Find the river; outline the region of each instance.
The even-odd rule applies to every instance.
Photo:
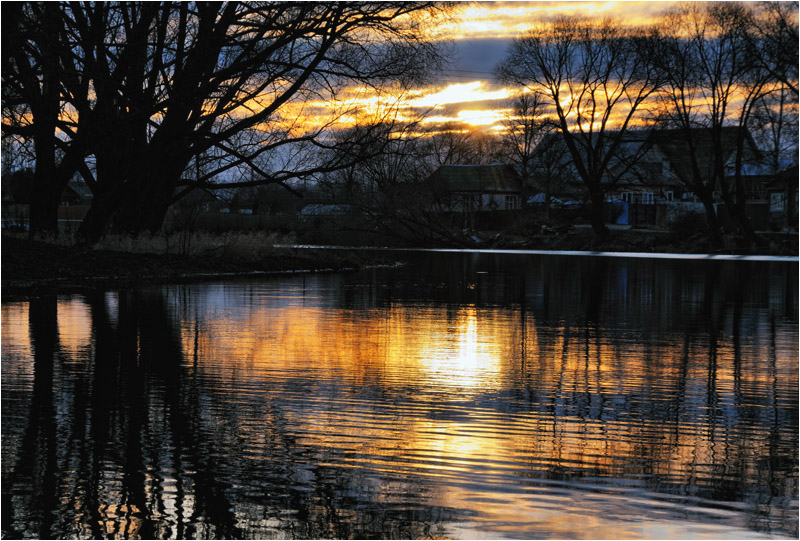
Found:
[[[2,303],[2,538],[582,538],[798,538],[798,265],[779,261],[701,261],[510,254],[406,253],[406,265],[339,274],[304,274],[47,296]]]

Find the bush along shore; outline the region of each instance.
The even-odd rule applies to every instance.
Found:
[[[68,237],[43,241],[30,241],[19,236],[4,235],[2,239],[2,292],[5,297],[34,295],[38,293],[80,291],[102,288],[121,288],[171,282],[189,282],[229,277],[294,272],[346,271],[373,265],[395,264],[402,256],[400,252],[314,248],[293,248],[299,241],[292,235],[262,232],[239,232],[217,233],[195,232],[189,235],[180,233],[137,238],[109,236],[92,246],[78,245]],[[667,253],[709,253],[709,247],[702,236],[642,230],[613,230],[604,242],[598,243],[590,229],[571,228],[537,235],[473,235],[474,245],[445,246],[438,244],[424,247],[488,248]],[[736,241],[723,253],[785,255],[798,256],[798,234],[775,236],[764,249],[756,251],[738,249]],[[343,236],[340,231],[336,238],[328,238],[328,245],[377,245],[373,242],[358,242],[359,236]],[[299,239],[300,243],[307,244],[307,239]],[[378,243],[385,246],[393,243]]]

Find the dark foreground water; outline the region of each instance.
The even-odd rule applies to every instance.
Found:
[[[407,267],[338,275],[310,275],[41,298],[2,304],[2,537],[185,538],[715,538],[798,537],[798,275],[796,263],[663,261],[551,256],[430,254],[415,256]]]

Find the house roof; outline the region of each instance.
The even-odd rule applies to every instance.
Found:
[[[11,202],[21,204],[29,204],[31,199],[31,193],[33,189],[33,170],[21,170],[10,174],[2,175],[2,198],[4,202]],[[93,195],[90,188],[80,176],[76,174],[65,187],[61,195],[61,201],[64,202],[76,203],[85,202],[91,199]]]
[[[616,154],[609,163],[609,172],[613,175],[621,175],[619,179],[621,184],[651,183],[666,184],[676,184],[680,181],[691,184],[692,174],[692,164],[689,158],[689,144],[685,131],[680,129],[631,130],[626,131]],[[710,177],[713,171],[711,130],[698,128],[691,131],[691,136],[695,146],[698,165],[702,176],[706,178]],[[741,171],[743,176],[764,175],[763,156],[749,131],[744,130],[744,157]],[[723,127],[721,133],[722,146],[725,153],[723,159],[727,175],[732,167],[735,154],[737,139],[742,133],[738,127]],[[570,156],[560,131],[546,136],[537,148],[537,152],[546,152],[551,149],[561,149],[562,159],[572,168]],[[606,141],[610,144],[617,132],[613,131],[605,133]],[[662,158],[668,163],[672,174],[662,167],[660,162]]]
[[[70,197],[68,198],[84,201],[92,199],[93,194],[90,188],[84,180],[80,176],[76,175],[69,182],[62,197],[63,198]]]
[[[441,165],[428,180],[438,189],[448,192],[504,192],[515,193],[521,191],[521,179],[514,169],[508,164],[492,164],[490,165]]]
[[[300,214],[304,216],[339,216],[347,214],[351,209],[351,205],[333,204],[309,204],[301,209]]]
[[[680,129],[664,129],[651,132],[651,141],[660,148],[669,161],[673,170],[679,178],[685,181],[690,181],[692,177],[692,165],[689,159],[690,153],[690,148],[685,131]],[[710,177],[714,169],[713,158],[713,143],[710,129],[695,129],[691,131],[700,174],[706,177]],[[744,138],[743,175],[761,174],[763,172],[759,166],[763,157],[749,131],[745,129]],[[736,148],[737,138],[741,132],[739,127],[722,127],[721,132],[721,139],[724,156],[724,166],[730,167]]]
[[[793,164],[776,174],[775,173],[773,180],[767,184],[767,188],[771,190],[786,190],[788,187],[793,186],[795,191],[797,190],[798,179],[800,175],[797,164]]]

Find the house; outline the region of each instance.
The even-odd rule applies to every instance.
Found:
[[[683,165],[686,161],[673,153],[667,143],[673,143],[673,135],[655,130],[631,130],[622,142],[616,155],[611,159],[605,181],[612,185],[607,194],[611,202],[609,219],[612,223],[631,225],[656,225],[663,226],[684,213],[702,211],[702,205],[687,188],[677,171],[677,163]]]
[[[733,197],[737,197],[737,157],[739,161],[739,179],[744,192],[745,212],[752,226],[757,230],[766,230],[769,226],[769,213],[766,186],[773,178],[772,172],[749,130],[733,126],[720,128],[719,136],[722,152],[723,177]],[[699,207],[699,199],[689,190],[695,179],[694,166],[704,183],[712,181],[718,166],[714,163],[714,143],[710,128],[692,129],[691,136],[696,158],[693,163],[689,158],[691,150],[685,130],[655,130],[651,137],[668,159],[672,174],[681,181],[684,190],[682,199],[687,205],[693,201]],[[726,208],[718,184],[713,193],[713,203],[716,209],[719,222],[727,229],[735,230],[738,226],[731,209]],[[741,154],[738,146],[741,141]]]
[[[608,186],[606,193],[609,203],[609,222],[642,225],[664,225],[677,216],[686,212],[702,212],[702,204],[690,188],[694,181],[694,164],[689,160],[690,146],[684,131],[675,129],[655,130],[628,130],[615,154],[610,160],[603,180]],[[740,172],[752,212],[757,213],[765,192],[765,170],[763,156],[749,132],[744,131],[742,162]],[[562,199],[586,199],[586,192],[560,133],[553,133],[540,142],[548,148],[560,148],[561,174],[564,178],[551,195]],[[696,129],[692,134],[697,159],[696,164],[702,179],[710,180],[714,173],[711,131],[706,129]],[[720,133],[724,155],[723,159],[724,173],[732,187],[736,164],[737,138],[743,133],[734,127],[724,127]],[[545,185],[547,181],[542,172],[552,169],[552,163],[534,166],[534,184]],[[607,139],[611,140],[613,133],[606,133]],[[534,163],[543,162],[540,156]]]
[[[345,204],[311,203],[304,206],[299,213],[299,218],[300,224],[314,229],[318,231],[335,231],[339,230],[347,223],[348,223],[358,215],[355,206]]]
[[[58,217],[61,228],[66,228],[67,231],[75,231],[81,222],[85,217],[90,207],[93,196],[91,190],[80,174],[76,174],[69,182],[62,193],[61,202],[58,211]]]
[[[650,205],[660,202],[667,202],[683,199],[683,184],[676,176],[669,156],[650,133],[634,132],[631,137],[622,142],[617,153],[612,159],[609,165],[606,182],[613,183],[613,188],[608,192],[611,197],[628,203]]]
[[[655,204],[680,199],[683,193],[682,183],[672,174],[669,158],[654,141],[649,130],[628,130],[611,158],[601,181],[607,185],[607,222],[628,225],[651,225],[657,223],[659,219]],[[537,193],[529,199],[529,203],[564,209],[578,209],[589,200],[587,189],[577,170],[561,133],[557,132],[548,135],[538,145],[533,157],[531,187],[532,191]],[[605,139],[610,145],[616,132],[605,132]]]
[[[94,196],[90,188],[81,175],[75,175],[66,186],[61,198],[61,205],[66,206],[77,205],[88,206]]]
[[[580,207],[587,198],[585,186],[578,176],[571,156],[562,136],[554,132],[544,137],[536,147],[528,165],[528,178],[525,179],[527,192],[532,195],[527,199],[527,204],[535,206],[543,206],[547,208],[557,208],[565,206]]]
[[[767,172],[764,162],[764,157],[749,131],[736,127],[722,127],[720,134],[720,141],[722,146],[724,175],[730,179],[735,175],[737,140],[741,134],[743,138],[741,176],[745,181],[746,197],[758,197],[759,190],[763,191],[763,179],[759,180]],[[693,169],[694,165],[690,159],[690,145],[684,130],[671,129],[669,130],[652,130],[649,138],[651,144],[658,147],[667,160],[672,175],[685,187],[693,183]],[[709,128],[691,130],[698,171],[704,180],[711,179],[714,174],[715,166],[713,159],[713,142]]]
[[[796,164],[774,175],[772,180],[766,184],[767,197],[769,202],[769,225],[772,230],[781,231],[797,230],[798,226],[798,180],[800,173]]]
[[[463,213],[479,213],[499,211],[517,211],[521,210],[522,182],[518,174],[509,164],[492,164],[490,165],[441,165],[425,182],[432,190],[439,207],[448,212]]]
[[[690,159],[690,146],[684,131],[675,129],[655,130],[631,130],[621,145],[617,156],[613,156],[609,169],[607,181],[615,186],[608,193],[621,200],[645,204],[675,202],[699,202],[690,187],[694,182],[694,165]],[[741,175],[744,180],[747,198],[761,198],[758,193],[763,193],[763,176],[765,172],[762,154],[749,132],[745,129],[743,145]],[[711,132],[707,129],[695,129],[692,133],[698,170],[703,181],[709,181],[714,174],[713,154]],[[735,127],[724,127],[720,133],[723,152],[724,175],[733,187],[732,177],[735,173],[737,138],[741,132]]]

